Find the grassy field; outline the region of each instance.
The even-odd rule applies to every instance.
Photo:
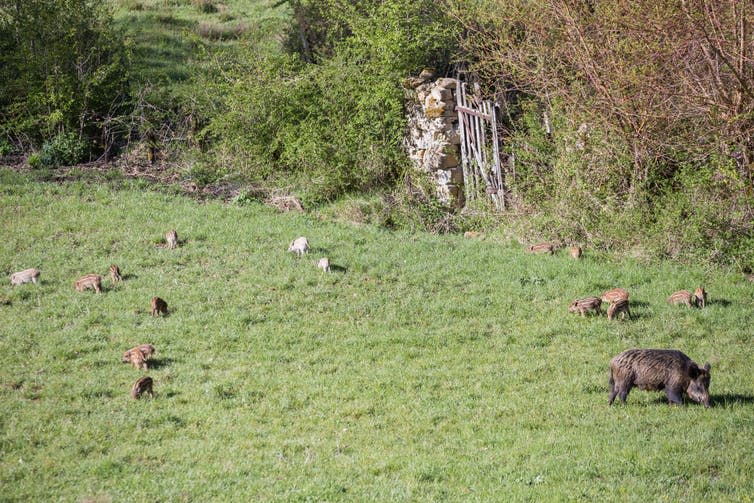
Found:
[[[562,251],[552,257],[525,255],[520,245],[489,237],[482,241],[424,234],[403,234],[333,222],[315,215],[280,215],[261,205],[202,204],[130,182],[118,190],[82,183],[56,184],[33,182],[22,175],[0,170],[0,271],[4,275],[33,266],[42,270],[41,285],[0,286],[0,501],[649,501],[751,501],[754,496],[754,381],[753,360],[754,284],[722,271],[614,261],[589,253],[578,263]],[[699,363],[712,363],[712,407],[666,405],[664,395],[633,390],[626,405],[607,407],[608,362],[614,354],[631,347],[679,348]],[[566,313],[570,300],[621,285],[631,292],[633,320],[621,322]],[[155,378],[155,399],[130,400],[129,388],[144,373],[119,362],[124,350],[147,341],[158,348],[147,374]],[[104,294],[75,292],[72,282],[83,273],[106,273],[111,262],[119,265],[126,279],[115,287],[106,279]],[[674,290],[705,284],[711,303],[704,310],[667,306],[664,298]],[[307,235],[314,250],[300,260],[286,252],[289,241]],[[162,319],[149,316],[149,300],[156,294],[169,302],[170,314]],[[174,251],[159,246],[169,228],[176,228],[182,245]],[[327,254],[335,268],[330,275],[316,269],[316,260]]]
[[[190,95],[204,91],[191,78],[197,74],[198,68],[209,63],[207,52],[235,48],[241,38],[252,39],[260,51],[278,51],[287,14],[283,7],[274,7],[278,0],[235,0],[224,2],[213,0],[111,0],[114,10],[116,25],[122,29],[133,50],[135,68],[133,72],[138,87],[153,86],[168,95]]]

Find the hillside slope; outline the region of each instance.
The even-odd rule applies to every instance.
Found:
[[[4,500],[171,501],[231,500],[300,501],[439,501],[602,500],[665,501],[688,500],[743,501],[751,498],[754,475],[752,340],[754,285],[737,276],[700,269],[613,262],[589,253],[578,263],[561,251],[552,257],[526,255],[518,244],[423,234],[409,235],[324,221],[305,215],[280,215],[265,207],[206,204],[146,190],[139,182],[120,191],[82,183],[59,185],[33,182],[5,170],[0,175],[0,270],[7,274],[33,266],[42,270],[40,285],[0,286],[0,446],[0,480]],[[666,405],[663,394],[633,390],[625,406],[607,407],[607,370],[610,357],[629,347],[679,348],[699,363],[712,363],[712,407]],[[620,322],[568,314],[569,301],[616,286],[630,290],[634,319]],[[158,349],[147,373],[155,379],[155,399],[130,400],[129,386],[144,373],[120,362],[124,350],[147,341]],[[74,291],[73,280],[86,273],[105,274],[112,263],[118,264],[126,280],[114,286],[106,278],[104,294]],[[705,310],[668,306],[664,299],[673,291],[705,284],[711,299]],[[309,237],[312,251],[299,260],[286,251],[289,242],[301,234]],[[148,300],[157,294],[168,302],[169,316],[152,318]],[[175,228],[181,241],[176,251],[161,247],[166,231]],[[329,275],[315,268],[317,258],[327,255],[334,267]]]

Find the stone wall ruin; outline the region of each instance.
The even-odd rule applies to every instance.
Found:
[[[434,80],[428,72],[424,72],[419,77],[408,79],[404,85],[407,90],[408,129],[404,145],[405,149],[416,169],[434,181],[436,189],[436,195],[443,204],[455,208],[460,208],[464,205],[463,174],[461,164],[460,137],[455,93],[457,86],[457,80],[452,78],[441,78]]]

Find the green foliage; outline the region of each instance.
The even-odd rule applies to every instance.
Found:
[[[206,161],[200,159],[194,161],[190,167],[187,173],[191,180],[200,187],[203,187],[216,181],[224,174],[208,165]]]
[[[73,165],[85,160],[85,157],[89,150],[87,142],[76,134],[72,132],[59,134],[50,141],[44,143],[39,153],[39,161],[42,166],[47,166],[51,167],[65,165]]]
[[[734,263],[744,268],[754,264],[754,223],[751,217],[751,210],[754,206],[754,196],[741,179],[734,163],[725,159],[711,159],[709,164],[703,167],[692,165],[678,172],[674,178],[674,183],[659,200],[656,223],[652,231],[655,255],[678,259],[699,261],[703,263],[720,264]]]
[[[506,108],[508,121],[509,137],[506,147],[508,155],[514,156],[514,165],[510,176],[507,180],[512,197],[518,198],[517,204],[521,205],[530,204],[547,199],[553,192],[555,183],[553,166],[557,157],[556,145],[552,137],[548,136],[542,123],[542,111],[537,101],[530,98],[522,98]]]
[[[608,260],[588,250],[578,263],[561,250],[553,256],[533,256],[494,234],[479,242],[450,235],[393,233],[370,225],[344,225],[295,214],[281,215],[256,203],[240,207],[153,193],[137,182],[116,192],[96,183],[30,183],[23,174],[0,169],[0,220],[0,256],[4,276],[31,266],[42,271],[39,285],[0,286],[0,406],[2,410],[0,477],[2,499],[17,501],[469,501],[747,501],[754,478],[751,366],[754,307],[751,283],[739,276],[705,266]],[[607,370],[610,357],[630,347],[677,347],[699,363],[712,363],[711,409],[691,403],[671,408],[661,393],[632,390],[626,405],[607,406]],[[619,322],[567,314],[569,301],[617,286],[630,290],[633,319]],[[155,380],[155,399],[131,400],[127,392],[142,372],[120,362],[124,350],[140,343],[153,343],[157,350],[146,373]],[[118,264],[126,280],[114,286],[106,278],[102,295],[75,292],[71,282],[83,273],[106,273],[111,262]],[[666,305],[668,293],[701,284],[710,292],[705,310]],[[286,252],[289,241],[304,233],[313,251],[299,259]],[[151,318],[148,300],[156,294],[168,301],[170,315]],[[176,251],[154,246],[174,226],[183,243]],[[326,253],[335,267],[329,275],[317,269],[316,260]]]
[[[644,4],[597,0],[588,2],[510,0],[501,9],[498,0],[470,2],[452,0],[447,3],[466,30],[461,40],[465,58],[487,93],[501,102],[506,120],[503,144],[514,160],[506,179],[512,209],[521,217],[512,222],[527,234],[611,250],[642,248],[645,252],[687,260],[697,257],[731,263],[750,260],[746,251],[753,236],[749,222],[754,220],[751,187],[754,152],[752,112],[754,108],[754,66],[749,64],[752,47],[747,33],[735,27],[752,25],[752,13],[728,3],[658,1],[648,10]],[[737,183],[711,181],[708,194],[701,179],[729,178]],[[727,54],[722,64],[710,64],[711,55]]]
[[[119,122],[130,141],[136,140],[160,151],[160,159],[185,168],[183,175],[189,176],[193,160],[201,154],[198,133],[216,113],[223,96],[218,95],[217,82],[224,80],[224,66],[215,67],[217,53],[222,50],[231,66],[235,59],[234,54],[241,38],[246,38],[258,53],[275,53],[280,51],[280,31],[287,18],[283,9],[272,7],[272,1],[238,0],[231,2],[211,2],[216,8],[216,12],[203,12],[202,2],[187,0],[165,2],[161,0],[141,0],[139,9],[132,9],[129,2],[120,2],[115,14],[115,24],[123,33],[133,55],[130,75],[132,100],[130,112]]]
[[[215,0],[191,0],[192,5],[197,8],[201,12],[207,14],[215,13],[218,9]]]
[[[426,66],[442,67],[447,63],[453,35],[450,21],[433,1],[414,2],[392,0],[388,2],[366,2],[357,9],[349,2],[331,1],[320,3],[317,8],[305,3],[306,10],[295,14],[317,17],[309,24],[327,25],[330,36],[311,62],[311,55],[286,54],[269,56],[256,51],[256,42],[251,41],[239,62],[229,68],[226,60],[222,69],[227,80],[216,94],[224,97],[224,112],[214,119],[204,133],[222,168],[240,172],[250,179],[264,179],[299,187],[307,205],[330,201],[349,191],[362,191],[390,184],[406,164],[400,147],[404,129],[403,91],[399,84],[405,76]]]
[[[67,0],[52,2],[41,0],[15,1],[5,0],[0,3],[0,82],[0,114],[3,118],[0,133],[26,149],[37,146],[63,133],[70,133],[100,141],[109,134],[105,122],[122,111],[127,98],[127,76],[129,55],[119,35],[112,27],[111,14],[106,3],[93,0]]]
[[[0,157],[5,156],[12,154],[16,151],[15,147],[5,138],[0,138]]]
[[[27,164],[32,168],[36,169],[40,168],[44,165],[43,164],[41,160],[41,156],[39,152],[32,152],[27,158]]]

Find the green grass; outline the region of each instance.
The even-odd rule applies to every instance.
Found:
[[[0,170],[0,272],[6,274],[32,266],[41,269],[42,284],[0,288],[0,501],[569,501],[751,501],[754,494],[754,377],[753,368],[754,284],[722,271],[612,260],[589,253],[578,263],[561,251],[555,257],[526,255],[519,245],[496,240],[474,241],[452,236],[392,233],[368,226],[354,227],[307,215],[280,215],[260,205],[237,207],[153,192],[136,182],[117,190],[85,183],[56,184],[33,182],[21,175]],[[713,406],[667,406],[662,394],[633,390],[626,406],[607,407],[607,368],[610,357],[629,347],[679,348],[700,363],[711,362]],[[620,285],[631,291],[633,321],[619,322],[567,314],[570,300]],[[131,401],[128,389],[142,373],[120,362],[122,351],[146,341],[158,348],[150,374],[155,380],[156,399]],[[113,288],[107,279],[103,295],[75,292],[72,282],[84,273],[106,273],[111,262],[119,265],[126,281]],[[703,310],[665,305],[669,292],[705,284],[711,304]],[[314,250],[300,261],[286,252],[289,241],[306,234]],[[149,317],[149,299],[156,294],[169,302],[170,316]],[[183,243],[176,251],[157,247],[172,227]],[[316,269],[316,259],[327,254],[336,270],[328,275]]]
[[[118,26],[123,29],[134,54],[134,69],[132,73],[138,88],[152,84],[160,87],[160,92],[169,95],[189,96],[204,91],[193,80],[197,73],[212,64],[206,53],[221,50],[232,50],[238,47],[239,41],[245,37],[255,40],[259,50],[270,51],[279,50],[281,35],[287,15],[285,9],[273,7],[277,0],[238,0],[223,2],[208,0],[204,2],[185,0],[111,0],[115,8],[115,19]],[[198,6],[204,3],[215,6],[215,10],[205,12]]]

